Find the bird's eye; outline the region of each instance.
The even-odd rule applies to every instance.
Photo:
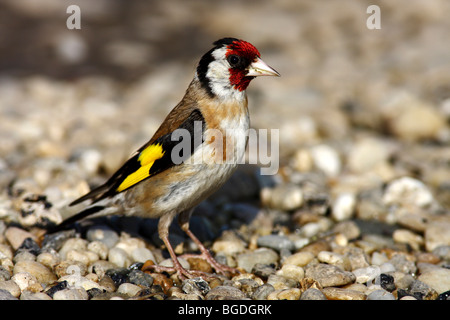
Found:
[[[232,67],[236,66],[240,61],[240,57],[236,55],[230,55],[227,59],[227,60]]]

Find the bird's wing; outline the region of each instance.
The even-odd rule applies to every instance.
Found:
[[[157,136],[158,132],[155,135],[148,143],[143,146],[104,184],[94,189],[85,195],[73,201],[70,205],[74,205],[89,199],[94,203],[105,198],[110,197],[129,189],[135,186],[139,183],[159,173],[179,164],[191,156],[199,145],[203,142],[203,133],[205,129],[205,121],[202,114],[199,109],[194,109],[175,129],[185,129],[184,134],[189,133],[190,137],[190,149],[190,153],[187,152],[176,159],[172,156],[172,152],[175,146],[183,142],[185,135],[180,135],[180,131],[172,130],[164,134]]]

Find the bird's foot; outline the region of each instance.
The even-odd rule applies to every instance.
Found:
[[[187,259],[193,258],[205,260],[216,272],[227,277],[233,276],[241,273],[238,269],[227,266],[218,262],[213,258],[209,252],[205,251],[200,254],[184,254],[180,257]]]
[[[148,271],[160,273],[165,272],[171,274],[176,273],[181,281],[188,279],[199,277],[203,278],[205,280],[209,281],[215,278],[212,274],[209,274],[205,272],[197,270],[188,270],[183,267],[178,261],[172,267],[168,266],[162,266],[154,264],[153,261],[146,261],[141,269],[143,272]]]

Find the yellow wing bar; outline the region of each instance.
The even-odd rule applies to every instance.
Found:
[[[142,151],[137,159],[139,163],[139,168],[135,171],[127,176],[115,191],[119,192],[123,191],[134,185],[150,176],[149,172],[155,161],[159,159],[163,156],[165,152],[161,144],[154,144],[149,146]]]

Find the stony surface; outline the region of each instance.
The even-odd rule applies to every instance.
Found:
[[[64,1],[48,0],[38,7],[25,0],[4,0],[0,12],[0,184],[0,300],[103,300],[144,299],[219,300],[223,299],[294,300],[447,300],[450,296],[450,58],[448,50],[450,4],[447,0],[419,1],[381,1],[381,30],[369,30],[366,25],[368,1],[259,1],[256,7],[252,2],[206,1],[154,1],[150,7],[144,2],[81,2],[82,30],[67,30]],[[214,40],[224,36],[235,36],[254,42],[264,59],[283,75],[279,78],[256,79],[247,91],[253,128],[279,129],[279,169],[276,175],[265,176],[256,165],[244,164],[227,184],[196,209],[191,221],[192,231],[210,248],[217,260],[241,271],[240,275],[183,280],[170,273],[142,272],[144,262],[171,266],[168,254],[157,235],[157,221],[138,218],[113,216],[101,217],[79,223],[62,232],[43,236],[42,228],[58,222],[80,209],[67,206],[70,202],[106,180],[155,131],[170,109],[179,101],[192,76],[195,64]],[[196,253],[197,248],[174,223],[170,237],[177,254]],[[198,260],[179,258],[184,266],[210,272],[211,268]]]

